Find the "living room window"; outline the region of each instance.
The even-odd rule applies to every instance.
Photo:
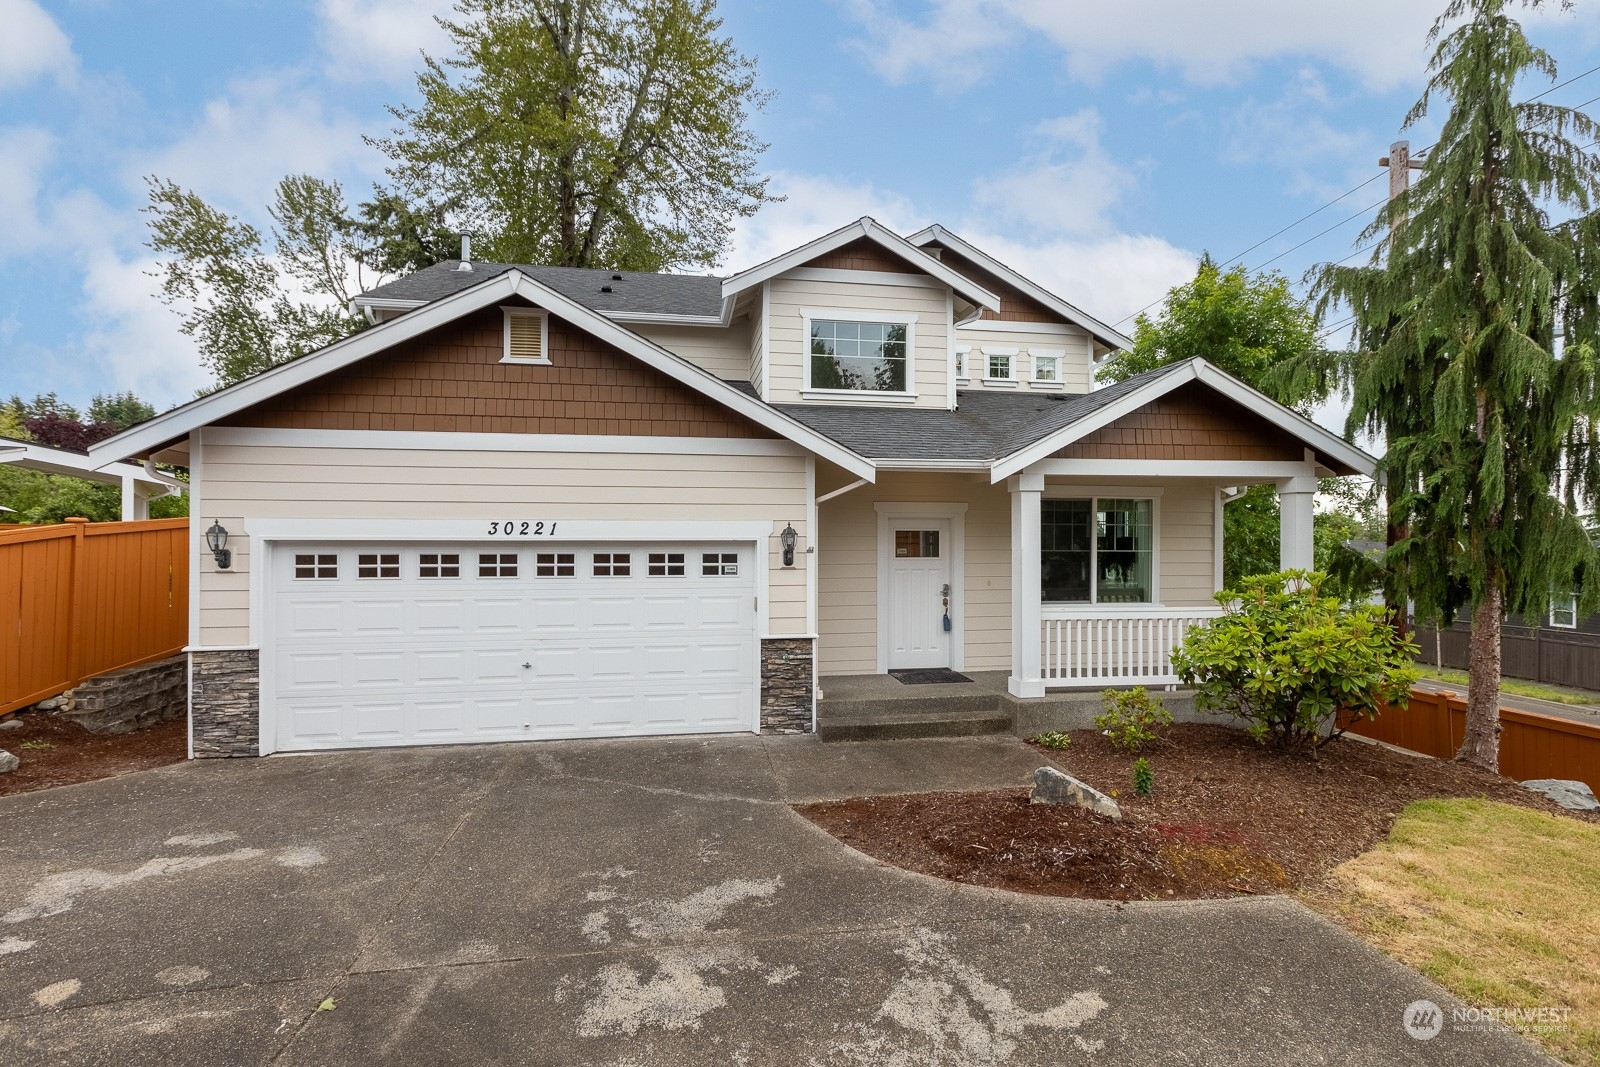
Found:
[[[907,394],[910,377],[911,324],[907,322],[857,320],[820,311],[804,313],[809,345],[807,389],[839,392]]]
[[[1123,603],[1151,603],[1154,599],[1154,509],[1152,500],[1127,498],[1088,498],[1080,499],[1047,499],[1041,502],[1041,589],[1043,602],[1112,604]]]

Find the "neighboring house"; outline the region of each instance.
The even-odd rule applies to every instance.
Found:
[[[1011,693],[1172,680],[1168,656],[1187,622],[1212,615],[1222,572],[1222,496],[1229,487],[1271,481],[1283,492],[1284,563],[1310,567],[1316,477],[1372,472],[1370,456],[1197,359],[1089,392],[1093,362],[1128,344],[1116,331],[936,226],[907,241],[867,218],[727,279],[449,261],[357,297],[374,328],[158,417],[95,447],[96,458],[152,457],[189,466],[195,530],[191,722],[195,756],[361,746],[813,728],[817,692],[832,676],[929,667],[1009,671]],[[230,534],[224,569],[203,541],[213,521]]]
[[[1513,613],[1504,620],[1501,630],[1502,675],[1600,693],[1600,614],[1580,615],[1575,594],[1567,593],[1556,596],[1548,613],[1539,625],[1530,625],[1528,617]],[[1470,663],[1471,615],[1465,612],[1436,638],[1432,628],[1418,624],[1416,638],[1422,662],[1433,663],[1442,656],[1444,666],[1466,670]]]
[[[183,492],[186,488],[182,482],[158,471],[149,462],[143,465],[89,458],[89,453],[53,447],[6,437],[0,437],[0,463],[43,473],[81,478],[99,483],[119,485],[121,489],[121,518],[126,521],[149,519],[149,501]]]

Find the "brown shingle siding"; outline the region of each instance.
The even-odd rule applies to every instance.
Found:
[[[1063,324],[1068,321],[978,265],[949,249],[944,249],[940,257],[942,262],[1000,298],[1001,309],[998,313],[985,308],[980,319]]]
[[[925,273],[914,264],[891,253],[876,242],[863,237],[808,262],[805,266],[819,268],[865,270],[895,273]]]
[[[775,434],[556,317],[549,319],[551,365],[503,364],[502,314],[498,309],[485,309],[225,419],[224,425],[314,429],[372,429],[444,432],[552,433],[770,439]]]
[[[1054,454],[1054,458],[1107,459],[1296,461],[1303,459],[1304,443],[1254,413],[1204,387],[1190,384],[1121,418]]]

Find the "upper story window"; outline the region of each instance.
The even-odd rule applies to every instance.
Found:
[[[1013,382],[1016,376],[1017,349],[1008,347],[994,347],[985,345],[983,349],[984,365],[984,380],[992,382]]]
[[[815,317],[809,319],[809,389],[867,392],[905,393],[908,387],[909,323],[900,322],[863,321]]]
[[[1059,384],[1062,380],[1061,371],[1062,354],[1060,352],[1038,349],[1031,349],[1030,354],[1032,361],[1032,380],[1037,383]]]
[[[955,359],[954,372],[957,380],[967,380],[969,376],[969,364],[971,356],[971,348],[967,345],[957,345],[955,351]]]
[[[1576,595],[1572,593],[1558,594],[1552,600],[1549,613],[1549,625],[1554,628],[1576,629],[1578,618]]]
[[[1154,601],[1154,543],[1153,500],[1144,499],[1089,498],[1085,499],[1047,499],[1041,502],[1041,561],[1042,601],[1062,603],[1149,603]]]

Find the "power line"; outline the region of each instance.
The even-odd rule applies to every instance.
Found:
[[[1309,244],[1380,207],[1387,202],[1388,197],[1385,198],[1351,215],[1337,223],[1265,261],[1250,269],[1252,273],[1258,271],[1289,254]]]
[[[1236,255],[1222,262],[1221,266],[1227,266],[1277,237],[1297,226],[1384,176],[1385,172],[1379,171],[1366,181],[1342,194],[1273,234],[1265,238]]]
[[[1531,103],[1557,90],[1595,73],[1600,70],[1600,66],[1596,66],[1584,72],[1567,79],[1521,102],[1524,103]]]

